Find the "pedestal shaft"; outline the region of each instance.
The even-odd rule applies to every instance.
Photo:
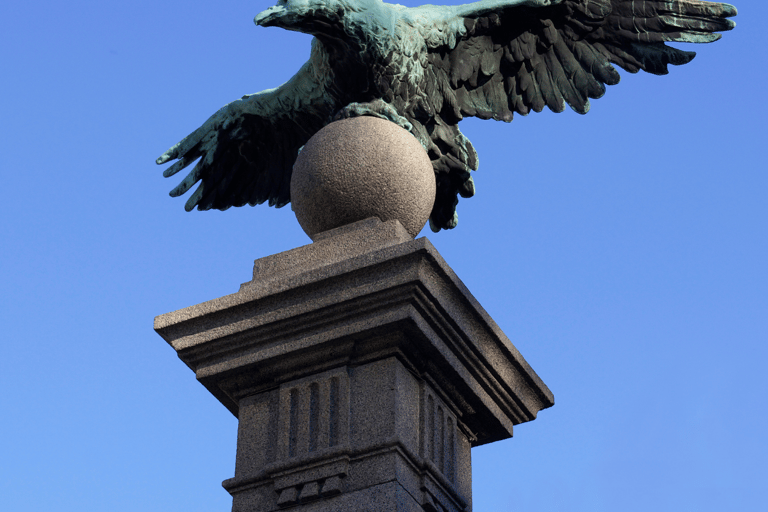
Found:
[[[412,240],[396,221],[384,223],[372,219],[319,235],[313,244],[255,261],[253,280],[241,286],[240,292],[156,318],[155,327],[202,382],[239,420],[238,447],[235,477],[223,483],[233,496],[235,512],[265,512],[290,508],[297,511],[471,511],[471,447],[512,437],[512,425],[534,419],[539,410],[553,405],[552,394],[426,239]]]

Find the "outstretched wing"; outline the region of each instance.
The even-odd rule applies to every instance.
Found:
[[[189,211],[196,207],[200,210],[216,209],[224,210],[232,206],[255,205],[268,201],[270,206],[282,207],[290,201],[290,178],[293,165],[299,150],[311,136],[328,123],[331,114],[340,108],[328,92],[332,78],[324,64],[325,53],[315,41],[309,61],[287,82],[278,88],[246,96],[225,106],[208,119],[203,125],[167,151],[156,160],[159,165],[177,159],[179,160],[162,173],[168,178],[199,159],[197,164],[170,194],[174,197],[184,194],[198,182],[202,182],[186,202],[185,209]]]
[[[667,64],[681,65],[691,61],[696,54],[667,46],[665,42],[712,42],[721,37],[714,32],[731,30],[736,24],[726,18],[737,14],[732,5],[691,0],[484,0],[456,8],[456,13],[464,20],[454,44],[431,47],[429,56],[436,71],[446,83],[440,87],[446,108],[459,119],[465,116],[511,121],[514,112],[526,115],[532,110],[539,112],[546,106],[557,113],[563,111],[566,103],[576,112],[585,113],[589,110],[589,99],[602,97],[606,85],[618,84],[620,77],[612,63],[632,73],[642,70],[656,74],[667,74]]]

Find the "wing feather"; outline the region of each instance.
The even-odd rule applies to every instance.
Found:
[[[455,95],[461,115],[510,120],[512,111],[525,115],[531,110],[539,112],[545,107],[560,113],[566,103],[576,112],[585,113],[589,110],[589,98],[600,98],[605,92],[605,86],[618,84],[620,77],[613,64],[630,72],[645,71],[656,74],[666,74],[668,64],[678,65],[688,63],[696,54],[665,46],[666,42],[710,42],[720,38],[720,32],[732,29],[736,25],[728,18],[738,13],[732,5],[692,0],[579,0],[543,1],[495,0],[462,6],[459,11],[465,31],[451,50],[442,45],[431,50],[446,53],[449,63],[450,89],[461,92]],[[496,74],[502,74],[500,81],[491,79]]]
[[[555,112],[562,112],[567,104],[576,112],[584,114],[590,109],[590,99],[602,98],[608,85],[618,84],[620,76],[614,65],[631,72],[642,70],[658,74],[666,73],[668,64],[679,65],[690,61],[695,54],[666,46],[666,41],[707,42],[721,37],[714,32],[728,30],[735,25],[727,18],[737,13],[730,5],[687,0],[660,1],[652,0],[483,0],[471,4],[438,10],[428,6],[413,9],[430,22],[424,29],[429,32],[425,91],[431,118],[426,124],[433,144],[430,154],[437,176],[437,198],[429,221],[433,230],[454,228],[457,222],[456,207],[458,196],[469,197],[475,192],[469,171],[478,168],[475,150],[458,129],[457,123],[466,116],[511,121],[515,112],[526,116],[531,110],[539,112],[546,107]],[[439,12],[450,14],[438,19]],[[442,37],[433,36],[442,29]]]
[[[310,59],[293,78],[280,87],[244,97],[223,107],[200,127],[157,159],[158,165],[177,159],[163,174],[167,177],[174,175],[199,159],[193,169],[169,194],[174,197],[182,195],[201,182],[185,204],[186,211],[215,209],[224,210],[232,206],[254,205],[268,202],[270,206],[282,207],[290,201],[290,178],[293,164],[300,149],[314,133],[328,123],[333,113],[343,106],[328,92],[333,76],[319,71],[328,69],[323,62],[327,58],[320,43],[314,43]]]

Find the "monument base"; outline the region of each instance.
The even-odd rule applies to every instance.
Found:
[[[370,219],[317,235],[312,244],[255,261],[253,280],[242,285],[237,293],[155,318],[155,328],[208,389],[239,419],[235,476],[222,484],[233,495],[233,512],[310,511],[471,511],[471,447],[512,437],[513,425],[534,419],[538,411],[554,404],[552,394],[426,239],[413,240],[397,221]]]

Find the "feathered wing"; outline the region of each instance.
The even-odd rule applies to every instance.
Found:
[[[732,5],[691,0],[666,1],[644,0],[483,0],[444,11],[428,6],[412,9],[431,22],[427,37],[429,65],[425,71],[426,96],[434,115],[429,129],[434,147],[429,151],[437,174],[437,197],[430,221],[433,231],[456,227],[458,196],[471,197],[475,191],[469,171],[478,168],[477,154],[471,144],[459,131],[457,122],[467,116],[511,122],[514,112],[525,115],[532,111],[541,112],[545,106],[556,112],[562,112],[567,104],[579,114],[589,111],[589,98],[600,98],[605,92],[605,85],[616,85],[621,78],[613,63],[632,73],[641,70],[657,74],[667,74],[667,64],[686,64],[695,54],[666,46],[664,42],[711,42],[721,37],[714,32],[729,30],[736,25],[726,18],[737,14]]]
[[[736,24],[726,18],[736,15],[736,10],[732,5],[691,0],[664,1],[648,0],[494,0],[460,6],[457,12],[463,20],[463,28],[453,48],[437,47],[431,49],[430,57],[436,69],[442,70],[444,104],[456,117],[473,116],[510,121],[514,111],[525,116],[532,110],[539,112],[545,107],[560,113],[567,103],[576,112],[587,113],[590,99],[602,97],[606,85],[618,84],[620,77],[612,63],[632,73],[642,70],[656,74],[667,74],[667,64],[681,65],[689,62],[696,54],[666,46],[664,42],[712,42],[721,37],[714,32],[731,30]]]
[[[294,77],[280,87],[244,97],[223,107],[200,127],[157,159],[158,165],[177,159],[179,160],[163,172],[165,177],[172,176],[198,159],[198,163],[179,185],[169,193],[174,197],[182,195],[198,182],[199,186],[186,202],[185,209],[189,211],[196,207],[200,210],[216,209],[224,210],[232,206],[255,205],[268,201],[269,205],[280,207],[290,202],[290,180],[292,168],[299,150],[311,136],[328,123],[331,114],[341,108],[328,92],[332,78],[324,61],[326,57],[319,45],[314,44],[311,58]]]

